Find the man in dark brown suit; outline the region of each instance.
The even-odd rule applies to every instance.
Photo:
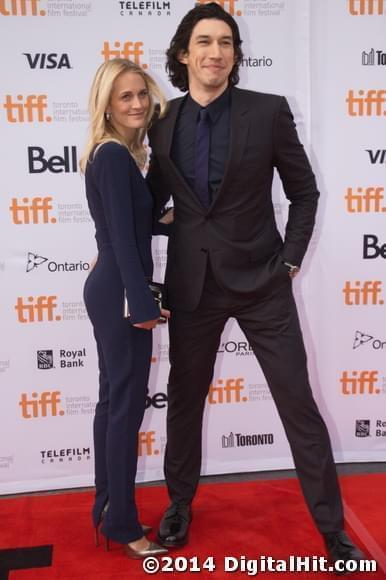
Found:
[[[199,480],[201,460],[202,416],[222,331],[228,318],[234,317],[246,336],[263,370],[289,441],[297,472],[308,507],[324,539],[331,559],[357,559],[363,557],[344,532],[342,502],[327,429],[314,400],[309,383],[304,346],[291,286],[292,278],[298,273],[312,233],[319,194],[308,159],[298,138],[293,118],[285,98],[236,88],[242,53],[238,27],[234,19],[215,2],[194,7],[182,20],[168,50],[167,68],[173,85],[189,93],[170,102],[167,115],[156,123],[149,133],[152,152],[148,181],[160,207],[173,195],[175,215],[169,241],[166,281],[168,306],[172,311],[170,322],[170,373],[168,389],[167,447],[165,461],[165,473],[171,504],[161,522],[157,539],[166,546],[181,546],[187,542],[192,503]],[[278,171],[290,206],[284,241],[277,230],[272,200],[272,181],[274,169]]]

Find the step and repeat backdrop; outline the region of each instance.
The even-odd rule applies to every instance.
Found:
[[[122,56],[136,61],[158,81],[168,98],[176,95],[164,72],[165,51],[180,19],[194,4],[193,0],[146,1],[106,0],[0,0],[0,127],[1,196],[0,227],[1,340],[0,349],[0,494],[93,485],[92,423],[98,388],[96,349],[82,298],[83,285],[96,252],[93,227],[85,200],[84,181],[77,167],[88,129],[87,99],[94,72],[104,60]],[[303,268],[294,286],[309,357],[309,367],[315,396],[330,430],[337,462],[386,460],[386,80],[386,0],[224,0],[219,3],[237,19],[244,42],[240,87],[286,95],[296,118],[298,129],[317,175],[321,196],[316,228]],[[293,467],[289,448],[264,377],[238,324],[230,320],[223,334],[205,415],[203,474],[227,473]],[[155,330],[148,406],[139,437],[138,482],[162,479],[167,401],[168,353],[167,327]],[[163,280],[167,239],[162,236],[153,240],[155,279]],[[279,180],[274,181],[274,199],[277,222],[283,232],[288,208]]]

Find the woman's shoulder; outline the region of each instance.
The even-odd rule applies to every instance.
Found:
[[[95,148],[93,156],[95,160],[99,159],[100,161],[118,158],[121,159],[132,160],[132,157],[128,149],[124,145],[119,143],[115,141],[106,141]]]

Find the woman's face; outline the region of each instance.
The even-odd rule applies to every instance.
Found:
[[[137,129],[145,127],[150,104],[149,93],[145,82],[140,74],[128,71],[120,74],[114,82],[109,105],[106,112],[111,114],[110,122],[122,137],[126,140],[132,140]]]

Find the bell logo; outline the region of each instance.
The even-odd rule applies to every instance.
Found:
[[[52,197],[39,197],[29,198],[25,197],[20,200],[16,198],[12,198],[10,208],[13,223],[17,225],[22,225],[37,224],[41,223],[45,224],[50,223],[56,223],[56,217],[50,217],[50,210],[52,210]]]
[[[22,418],[27,419],[45,417],[49,416],[54,417],[59,416],[63,416],[65,413],[60,407],[61,398],[60,400],[61,391],[45,391],[39,394],[35,392],[31,393],[31,398],[26,398],[29,396],[25,393],[22,393],[19,405],[22,411]]]
[[[6,95],[5,102],[3,106],[5,108],[8,122],[13,123],[37,122],[42,123],[46,122],[49,123],[53,120],[51,116],[44,116],[44,113],[47,108],[47,95],[42,94],[38,95],[33,94],[25,96],[21,95],[17,95],[16,99],[10,95]]]
[[[48,171],[52,173],[77,173],[77,151],[75,146],[64,146],[63,151],[63,156],[55,155],[51,157],[45,158],[45,151],[42,147],[36,146],[31,146],[27,148],[28,154],[28,167],[30,173],[42,173]]]
[[[155,448],[156,442],[155,431],[149,431],[145,432],[139,432],[138,437],[138,457],[145,456],[155,456],[160,454],[160,450],[157,448]]]
[[[378,395],[382,391],[377,387],[378,375],[378,371],[373,370],[371,371],[366,370],[366,371],[344,371],[340,380],[342,392],[345,395],[362,395],[366,394],[373,395]]]
[[[36,69],[36,68],[52,70],[50,69],[60,69],[65,68],[70,69],[72,68],[70,63],[68,54],[63,52],[60,56],[58,53],[37,53],[33,54],[29,53],[23,53],[24,56],[26,56],[28,64],[31,69]]]
[[[385,0],[348,0],[348,5],[349,13],[354,16],[373,15],[382,15],[384,12]]]
[[[345,196],[347,212],[352,213],[375,213],[386,212],[386,206],[383,205],[384,195],[384,187],[366,187],[368,188],[357,187],[356,189],[349,187]]]
[[[0,0],[0,15],[7,16],[45,16],[47,12],[43,9],[39,10],[38,7],[41,0]]]
[[[386,90],[377,90],[373,89],[368,91],[358,90],[358,94],[356,97],[353,90],[349,90],[346,102],[348,105],[348,116],[386,116],[386,109],[385,105],[386,101]]]
[[[39,296],[35,298],[31,296],[26,299],[18,297],[15,307],[14,307],[17,313],[18,321],[22,323],[47,322],[58,321],[62,320],[60,315],[55,315],[55,310],[57,306],[56,300],[58,296]]]
[[[231,15],[241,16],[243,11],[239,10],[235,10],[235,6],[238,1],[239,0],[217,0],[216,3],[218,4]],[[198,3],[201,4],[206,4],[210,2],[212,2],[212,0],[199,0]]]
[[[378,280],[377,281],[367,280],[363,282],[357,281],[353,282],[349,281],[346,281],[343,290],[345,305],[349,306],[368,305],[384,305],[384,300],[380,297],[382,292],[382,282]]]
[[[103,45],[103,49],[101,53],[105,60],[106,61],[116,58],[122,58],[131,60],[144,69],[148,69],[148,65],[144,63],[141,63],[141,58],[144,54],[143,47],[143,42],[135,41],[137,42],[127,41],[122,43],[119,41],[115,41],[113,44],[114,48],[111,48],[109,42],[105,41]]]
[[[363,259],[374,259],[380,257],[386,259],[386,243],[380,244],[377,235],[367,234],[363,238]]]
[[[225,380],[219,378],[216,383],[211,384],[208,395],[208,404],[220,404],[241,403],[249,401],[246,396],[242,396],[244,378],[230,378]]]

